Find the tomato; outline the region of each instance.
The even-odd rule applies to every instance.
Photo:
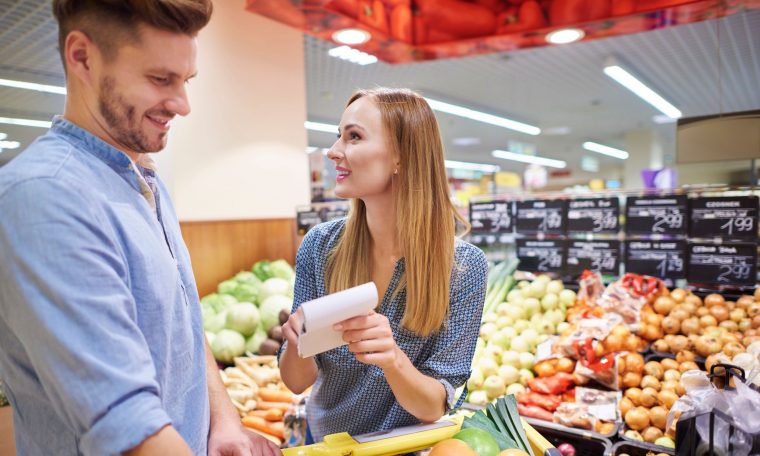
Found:
[[[539,4],[536,0],[529,0],[521,4],[515,21],[512,17],[507,17],[507,24],[499,27],[498,32],[499,34],[519,32],[538,29],[546,26],[546,20]]]
[[[566,25],[586,21],[600,19],[609,17],[610,11],[610,0],[554,0],[551,4],[549,11],[549,17],[552,25]]]

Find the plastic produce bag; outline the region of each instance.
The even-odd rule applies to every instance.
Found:
[[[589,411],[589,406],[585,404],[563,402],[554,413],[554,422],[566,426],[576,428],[591,430],[595,430],[597,418]]]
[[[618,391],[604,391],[591,388],[575,387],[575,395],[576,403],[582,404],[588,406],[588,412],[600,420],[611,421],[615,421],[620,419],[619,414],[619,409],[618,404],[621,398],[621,393]]]

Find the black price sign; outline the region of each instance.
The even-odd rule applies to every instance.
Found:
[[[567,251],[567,257],[566,261],[568,272],[575,275],[580,273],[587,269],[599,272],[603,274],[617,275],[619,271],[620,249],[620,241],[569,241]]]
[[[757,239],[758,196],[738,196],[736,197],[704,197],[692,199],[690,210],[690,237],[720,237],[742,239]]]
[[[597,198],[595,199],[586,199],[570,200],[568,203],[568,232],[574,232],[608,233],[618,231],[619,209],[619,202],[618,198]]]
[[[719,244],[694,243],[689,245],[689,264],[687,277],[689,282],[694,283],[722,284],[727,285],[744,285],[751,286],[755,284],[757,269],[757,244],[751,243]]]
[[[675,280],[685,278],[686,248],[686,241],[626,241],[625,268],[626,272],[648,275],[664,279]]]
[[[626,205],[626,234],[651,234],[686,235],[686,229],[688,200],[686,195],[671,195],[669,196],[647,197],[628,197]]]
[[[520,261],[520,269],[532,272],[561,272],[564,268],[564,262],[566,245],[564,240],[556,240],[517,239],[517,255]]]
[[[473,232],[503,233],[512,231],[512,220],[511,202],[496,201],[492,202],[486,202],[470,203],[469,210],[470,221]]]
[[[346,209],[341,208],[337,208],[329,209],[324,208],[320,210],[320,216],[323,222],[331,221],[334,220],[345,217],[347,216],[348,212]]]
[[[319,224],[323,221],[318,211],[312,210],[305,211],[297,211],[297,231],[299,235],[305,235],[310,229]]]
[[[531,201],[520,201],[516,202],[516,229],[518,233],[533,233],[564,234],[566,223],[566,201],[560,200],[533,200]]]

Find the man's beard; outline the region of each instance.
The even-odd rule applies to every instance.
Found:
[[[98,101],[100,113],[110,128],[110,134],[118,144],[134,152],[141,153],[158,152],[165,147],[166,132],[158,133],[157,138],[152,141],[140,127],[141,118],[136,118],[136,110],[134,106],[127,103],[121,94],[117,93],[115,87],[115,81],[113,77],[107,76],[101,79]]]

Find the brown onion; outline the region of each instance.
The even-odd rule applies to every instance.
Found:
[[[624,397],[628,398],[632,403],[636,406],[640,405],[640,399],[642,391],[639,387],[633,387],[628,389],[624,393]]]
[[[662,315],[668,315],[673,309],[677,304],[675,300],[669,296],[661,296],[656,299],[653,306],[655,311],[656,312]]]
[[[575,361],[569,358],[560,358],[557,362],[556,368],[557,372],[573,373],[575,369]]]
[[[760,314],[760,303],[756,302],[754,302],[747,307],[747,313],[750,318],[751,318],[759,314]]]
[[[709,308],[710,314],[719,322],[721,322],[729,319],[729,311],[726,307],[722,306],[714,306]]]
[[[546,377],[550,377],[556,374],[556,369],[551,361],[553,360],[546,360],[538,363],[534,365],[533,369],[537,376],[542,378]]]
[[[678,368],[678,371],[682,374],[687,371],[692,370],[700,370],[695,362],[687,361],[688,362],[681,363]]]
[[[659,438],[663,436],[662,430],[657,427],[653,426],[649,426],[641,432],[642,437],[644,441],[649,443],[653,443]],[[650,418],[651,416],[651,410],[650,412]],[[651,422],[651,417],[650,420]]]
[[[632,388],[640,386],[642,377],[641,374],[635,372],[629,371],[623,375],[622,383],[625,388]]]
[[[628,353],[625,358],[627,369],[628,372],[632,372],[640,374],[643,373],[644,365],[644,361],[643,356],[637,353]]]
[[[669,390],[661,392],[658,396],[659,400],[663,405],[666,409],[670,410],[672,406],[678,399],[678,394]]]
[[[692,302],[685,302],[685,303],[681,305],[681,309],[688,313],[690,315],[696,314],[695,313],[697,309],[698,308],[696,304]]]
[[[663,376],[663,380],[666,381],[680,381],[681,373],[678,369],[669,369],[664,372]]]
[[[719,294],[715,293],[705,296],[704,303],[707,308],[712,307],[716,305],[723,305],[725,304],[725,300],[723,296]]]
[[[698,307],[696,311],[696,316],[701,318],[702,316],[709,315],[709,309],[705,307]]]
[[[678,369],[679,364],[676,360],[669,358],[665,358],[660,361],[660,362],[663,367],[665,371],[673,369]]]
[[[679,384],[679,381],[673,380],[662,381],[662,386],[660,390],[660,392],[668,390],[675,392],[677,391],[677,388]]]
[[[700,331],[700,323],[697,317],[691,317],[686,319],[681,322],[681,330],[685,335],[696,334]]]
[[[652,349],[659,352],[666,352],[670,350],[670,348],[667,342],[663,339],[658,339],[660,340],[655,341],[652,346]]]
[[[625,421],[629,428],[636,430],[641,430],[647,428],[649,425],[649,417],[648,412],[645,408],[641,407],[636,407],[632,409],[631,408],[625,416]]]
[[[753,317],[752,316],[751,326],[752,324],[752,329],[756,329],[760,328],[760,314],[758,314]]]
[[[755,298],[753,296],[749,295],[742,295],[736,302],[738,308],[746,309],[747,308],[752,304],[755,302]]]
[[[746,350],[744,346],[737,342],[729,342],[722,347],[722,352],[728,356],[728,357],[733,359],[734,356],[740,353],[744,353]]]
[[[733,332],[738,330],[739,329],[738,325],[735,321],[731,320],[726,320],[721,322],[720,321],[719,327]]]
[[[698,355],[705,357],[720,352],[722,347],[720,343],[716,338],[708,336],[701,336],[695,344],[695,348]]]
[[[695,359],[696,355],[692,351],[684,350],[686,351],[681,351],[676,354],[676,360],[679,364],[680,363],[688,361],[695,361]]]
[[[675,288],[670,292],[670,296],[675,302],[681,304],[679,303],[685,302],[684,301],[686,297],[686,291],[680,288]]]
[[[757,287],[754,292],[754,297],[755,301],[760,301],[760,287]]]
[[[648,387],[644,387],[646,388],[642,388],[642,393],[640,397],[640,402],[643,407],[649,408],[653,406],[658,403],[658,392],[654,388]]]
[[[703,306],[703,302],[701,298],[695,295],[691,294],[689,294],[685,299],[685,303],[692,303],[698,308]]]
[[[621,351],[623,346],[623,340],[618,336],[614,334],[609,334],[606,339],[604,339],[603,343],[605,350],[605,352],[610,353],[615,353]]]
[[[689,340],[686,336],[676,335],[670,345],[671,351],[676,353],[682,351],[689,349]]]
[[[745,310],[741,308],[736,308],[732,310],[731,310],[729,314],[730,319],[738,324],[742,319],[746,318],[747,315]]]
[[[668,316],[663,319],[662,326],[665,333],[670,334],[676,334],[680,332],[680,328],[681,324],[679,319],[671,316]]]
[[[701,317],[700,318],[700,325],[702,328],[706,328],[714,326],[717,326],[717,319],[713,316],[709,314]]]
[[[647,313],[644,317],[644,321],[646,324],[655,326],[659,326],[664,315],[660,315],[655,313]]]
[[[752,331],[752,320],[748,318],[744,318],[738,323],[738,327],[739,331],[742,331],[746,335],[748,331]]]
[[[667,415],[667,411],[664,407],[660,406],[654,406],[649,411],[649,416],[651,424],[657,428],[661,430],[665,430]]]
[[[633,402],[627,397],[623,397],[620,401],[619,403],[619,407],[621,415],[621,416],[625,416],[628,411],[629,410],[635,406]]]
[[[651,388],[655,390],[655,391],[659,391],[661,387],[661,383],[657,377],[650,375],[645,375],[642,379],[640,384],[642,389]]]
[[[644,367],[644,371],[647,376],[652,376],[658,380],[662,379],[662,377],[664,370],[662,366],[659,362],[655,361],[648,361]]]
[[[622,339],[624,339],[630,335],[630,331],[625,325],[621,324],[620,324],[616,326],[615,326],[612,331],[611,333],[621,338]]]
[[[668,318],[673,318],[680,322],[681,321],[689,317],[690,316],[690,312],[689,312],[683,308],[680,307],[675,309],[668,315],[669,316],[663,320],[665,320]]]

